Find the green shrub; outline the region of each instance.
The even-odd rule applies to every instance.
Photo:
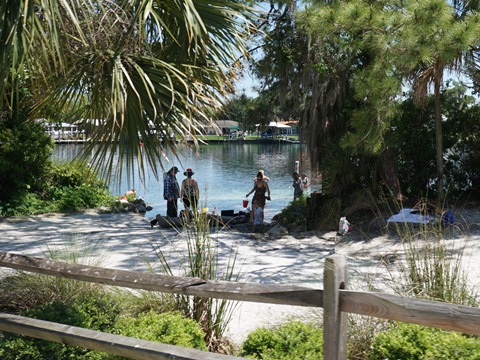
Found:
[[[5,216],[32,215],[36,215],[42,213],[55,212],[59,211],[58,205],[54,202],[43,199],[38,194],[24,191],[25,192],[19,192],[15,198],[10,200],[10,202],[6,203],[0,203],[0,215]]]
[[[111,205],[113,201],[107,189],[101,187],[97,187],[87,184],[83,184],[74,188],[68,187],[63,187],[54,191],[54,197],[60,211],[64,212],[75,211],[102,206]]]
[[[459,333],[447,331],[410,324],[395,323],[389,330],[379,333],[375,338],[373,342],[371,351],[368,358],[370,360],[400,359],[405,360],[427,360],[446,359],[453,360],[457,359],[468,360],[476,360],[480,359],[480,340],[471,337],[467,337]]]
[[[66,303],[57,301],[42,307],[25,311],[24,315],[28,317],[70,325],[105,332],[111,332],[117,317],[120,312],[120,307],[113,297],[107,294],[92,293],[90,294],[77,297],[70,303]],[[20,335],[8,333],[4,333],[0,340],[0,359],[33,359],[37,360],[64,359],[106,359],[111,356],[102,353],[74,346],[32,338]]]
[[[129,317],[121,318],[116,324],[114,333],[125,336],[132,337],[144,340],[153,341],[179,346],[198,349],[206,351],[207,349],[204,338],[205,334],[201,329],[198,323],[191,319],[184,318],[181,314],[176,312],[172,313],[167,313],[157,314],[152,311],[135,317]]]
[[[285,226],[290,229],[298,227],[305,227],[306,223],[307,215],[307,199],[306,195],[302,195],[301,197],[289,203],[288,206],[283,209],[280,214],[275,217],[279,221]]]
[[[249,334],[242,346],[239,355],[245,357],[256,359],[270,360],[311,359],[319,359],[323,357],[323,332],[312,324],[307,324],[296,321],[292,321],[284,324],[277,328],[270,329],[264,328],[260,328]]]
[[[31,121],[16,119],[8,116],[0,121],[0,202],[8,203],[26,190],[33,191],[42,186],[46,174],[50,165],[50,157],[53,147],[53,143],[41,124]]]
[[[95,172],[84,162],[78,160],[74,160],[66,163],[54,163],[51,168],[49,179],[49,185],[55,188],[60,187],[67,187],[74,188],[85,184],[94,187],[105,188],[106,186],[105,182],[99,178]]]
[[[8,202],[0,202],[0,215],[12,216],[21,215],[32,215],[50,212],[72,212],[90,208],[96,208],[102,206],[111,206],[114,200],[105,182],[98,177],[88,166],[81,162],[77,161],[64,164],[55,164],[49,167],[44,174],[41,187],[37,187],[35,193],[32,189],[27,191],[17,192],[16,196]]]

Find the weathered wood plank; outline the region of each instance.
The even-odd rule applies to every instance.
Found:
[[[4,252],[0,252],[0,266],[48,275],[64,277],[77,280],[131,288],[212,298],[231,300],[313,307],[323,307],[323,291],[298,286],[267,284],[241,283],[216,281],[207,281],[197,278],[155,275],[155,274],[103,268],[84,265],[66,263]]]
[[[341,360],[347,360],[347,314],[342,312],[340,308],[340,289],[346,288],[347,276],[347,265],[345,256],[336,255],[326,257],[324,268],[324,313],[323,317],[324,324],[323,328],[324,354],[324,359]]]
[[[342,311],[386,319],[399,321],[466,333],[471,334],[480,335],[480,309],[447,303],[403,297],[399,296],[379,293],[342,290],[340,292],[340,307]]]
[[[222,355],[203,351],[132,338],[95,331],[61,324],[7,314],[0,313],[0,330],[29,336],[50,341],[83,347],[88,349],[100,351],[118,355],[129,358],[151,360],[165,360],[169,359],[184,360],[226,360],[243,359],[238,357]]]

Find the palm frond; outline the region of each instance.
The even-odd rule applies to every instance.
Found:
[[[86,152],[93,152],[93,162],[98,166],[107,164],[108,173],[118,161],[117,157],[126,157],[130,166],[137,161],[142,174],[147,163],[157,176],[164,160],[162,153],[169,148],[175,153],[175,142],[167,138],[171,134],[181,141],[187,134],[194,137],[207,125],[212,125],[209,114],[221,103],[223,96],[233,88],[232,67],[236,66],[236,59],[245,52],[248,29],[253,18],[253,11],[236,0],[219,1],[189,0],[180,2],[173,0],[136,0],[122,1],[64,0],[22,1],[8,0],[0,8],[0,16],[6,16],[10,21],[0,28],[0,75],[20,74],[24,67],[32,74],[32,86],[46,95],[37,104],[35,117],[55,107],[60,110],[68,106],[75,120],[84,119],[84,126],[89,128],[92,142]],[[92,127],[86,122],[95,119],[101,122],[102,126]],[[140,151],[140,141],[144,146]]]

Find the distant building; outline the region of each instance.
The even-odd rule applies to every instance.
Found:
[[[51,123],[46,119],[42,118],[40,119],[36,119],[35,121],[42,124],[45,128],[45,132],[56,142],[62,142],[73,141],[84,140],[84,131],[80,131],[77,124],[63,123]]]
[[[229,135],[234,132],[240,130],[238,121],[228,120],[218,120],[214,122],[217,124],[218,128],[210,127],[206,127],[205,131],[207,135]]]
[[[291,120],[289,121],[273,121],[268,124],[267,128],[267,132],[273,135],[273,136],[290,135],[294,135],[298,134],[298,121]]]

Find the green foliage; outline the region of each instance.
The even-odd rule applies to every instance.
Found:
[[[303,228],[306,226],[307,212],[307,197],[305,194],[300,197],[289,203],[276,217],[276,219],[289,229],[299,228],[299,227]]]
[[[75,160],[67,163],[57,163],[53,164],[50,174],[49,185],[52,187],[77,187],[83,184],[100,187],[105,187],[105,182],[99,178],[97,176],[88,165],[81,161]]]
[[[480,113],[480,106],[474,102],[474,98],[466,94],[466,89],[456,84],[442,91],[441,98],[443,107],[442,114],[445,119],[442,123],[443,133],[445,180],[445,187],[450,198],[457,198],[469,189],[480,190],[480,149],[478,139],[480,135],[480,128],[477,120]],[[408,196],[422,197],[427,193],[431,195],[437,193],[434,180],[436,176],[435,149],[435,132],[434,105],[433,98],[427,98],[423,109],[416,108],[412,99],[404,100],[401,105],[401,113],[392,120],[392,127],[387,139],[395,155],[395,163],[399,179],[404,193]]]
[[[4,203],[0,202],[0,215],[5,216],[30,215],[34,215],[44,213],[52,212],[56,212],[59,210],[56,203],[52,201],[44,200],[39,194],[24,191],[26,192],[18,193],[16,197],[9,202]]]
[[[374,339],[368,359],[373,360],[395,359],[410,360],[434,360],[441,359],[476,360],[480,359],[480,339],[465,336],[459,333],[445,331],[411,324],[395,323],[387,331],[379,333]]]
[[[311,324],[306,324],[296,321],[292,321],[272,329],[264,328],[260,328],[250,333],[245,341],[242,345],[239,355],[243,357],[266,360],[315,359],[323,358],[323,332]]]
[[[69,302],[61,302],[57,301],[38,308],[27,310],[24,315],[28,317],[49,321],[58,322],[68,325],[86,328],[99,331],[106,332],[112,331],[115,322],[120,312],[120,306],[110,295],[103,293],[90,293],[74,297],[73,301]],[[45,359],[103,359],[104,355],[100,353],[82,348],[49,341],[31,338],[25,336],[8,333],[4,333],[0,340],[0,357],[3,359],[34,359],[38,360]]]
[[[140,152],[139,145],[140,139],[145,144],[138,162],[126,161],[130,171],[137,166],[143,171],[147,163],[157,176],[163,167],[165,149],[170,149],[176,154],[176,142],[171,140],[162,142],[158,136],[152,136],[152,130],[159,134],[173,134],[182,138],[211,123],[209,116],[223,96],[232,91],[239,53],[247,55],[247,39],[256,22],[255,9],[247,7],[244,1],[226,0],[210,2],[198,1],[118,1],[112,7],[110,2],[80,0],[74,2],[42,1],[42,9],[47,9],[39,17],[37,4],[25,0],[1,2],[0,11],[2,25],[0,54],[0,102],[6,101],[5,90],[10,86],[16,90],[12,78],[23,77],[26,73],[40,74],[32,79],[32,87],[39,99],[35,110],[43,114],[48,109],[67,110],[78,119],[95,119],[102,119],[102,126],[90,127],[88,134],[93,141],[85,145],[92,151],[91,162],[110,170],[117,164],[117,157],[131,159]]]
[[[184,260],[180,265],[180,270],[185,276],[199,278],[206,280],[238,281],[240,275],[235,273],[236,253],[234,249],[223,268],[219,267],[218,241],[211,236],[211,226],[219,226],[206,214],[195,212],[189,223],[184,223],[182,231],[177,230],[186,245],[186,249],[176,249],[166,252],[163,241],[153,245],[162,273],[169,275],[175,275],[168,255],[179,252]],[[210,351],[215,352],[220,350],[225,351],[223,335],[230,320],[235,304],[226,300],[185,296],[175,296],[176,308],[185,316],[193,319],[199,323],[206,335],[207,345]],[[149,264],[152,271],[156,268]]]
[[[31,190],[17,193],[16,197],[7,202],[0,202],[0,214],[9,216],[22,215],[30,215],[51,212],[70,212],[103,206],[111,206],[114,200],[109,191],[105,181],[101,180],[88,166],[79,161],[71,161],[73,162],[62,164],[53,164],[46,169],[43,178],[43,182],[37,186],[36,191]]]
[[[88,208],[93,208],[101,206],[112,205],[112,199],[107,189],[92,186],[88,184],[83,184],[74,188],[65,187],[56,189],[52,194],[57,200],[59,210],[63,212],[76,211]]]
[[[28,190],[32,191],[38,189],[41,185],[48,170],[50,162],[49,158],[53,148],[53,144],[49,136],[46,134],[42,125],[38,123],[18,120],[17,122],[10,118],[0,119],[0,202],[8,202]]]
[[[68,278],[51,276],[39,274],[19,272],[21,273],[0,279],[0,312],[5,312],[18,314],[27,309],[42,307],[55,301],[63,302],[61,301],[69,302],[74,294],[79,297],[83,296],[88,297],[92,293],[101,293],[102,285],[88,282],[76,281]],[[49,259],[62,262],[74,264],[82,264],[92,266],[101,266],[108,249],[104,246],[101,238],[84,237],[79,235],[73,235],[64,238],[64,246],[56,246],[52,248],[47,247],[47,250],[43,252],[43,257]]]
[[[193,348],[206,351],[207,349],[204,338],[205,334],[201,329],[198,323],[191,319],[184,318],[180,313],[166,313],[158,314],[152,311],[142,314],[136,317],[123,317],[116,323],[114,333],[125,336],[138,338],[143,340],[154,341],[189,348]]]

